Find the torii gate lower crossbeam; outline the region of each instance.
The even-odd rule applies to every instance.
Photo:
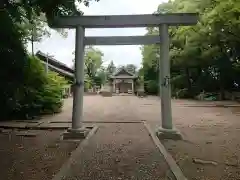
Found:
[[[107,16],[84,16],[62,17],[56,17],[54,22],[49,23],[50,27],[59,28],[76,28],[75,62],[75,85],[73,97],[72,127],[64,134],[65,138],[84,138],[86,134],[86,129],[82,126],[83,116],[83,105],[84,83],[84,45],[122,45],[145,44],[156,44],[160,43],[160,49],[159,84],[161,100],[161,112],[162,126],[158,128],[157,133],[158,137],[162,139],[181,139],[180,133],[174,129],[172,121],[171,100],[170,70],[169,47],[169,41],[168,26],[173,25],[177,26],[184,25],[192,25],[197,23],[198,17],[196,13],[175,13],[171,14],[133,15],[127,15],[119,16],[121,15]],[[115,27],[159,27],[160,36],[152,36],[110,37],[85,37],[85,28],[111,28]]]

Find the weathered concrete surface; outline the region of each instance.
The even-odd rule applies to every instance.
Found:
[[[64,132],[62,136],[63,140],[80,140],[86,138],[87,135],[90,130],[91,129],[88,129],[84,127],[82,128],[76,129],[72,129],[70,128],[66,131]]]
[[[170,139],[171,140],[182,140],[183,138],[181,134],[178,130],[174,129],[164,129],[160,127],[156,130],[156,132],[155,133],[160,140]]]

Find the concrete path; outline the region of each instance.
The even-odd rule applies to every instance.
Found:
[[[78,148],[73,154],[72,160],[68,166],[63,166],[62,170],[64,173],[60,171],[55,177],[54,180],[79,180],[77,179],[86,180],[133,180],[161,180],[171,179],[172,175],[163,157],[149,135],[147,131],[142,123],[135,124],[108,124],[100,125],[96,134],[89,139],[87,144],[82,148]]]

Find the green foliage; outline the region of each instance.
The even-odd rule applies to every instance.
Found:
[[[89,79],[85,79],[84,87],[84,91],[86,91],[91,88],[92,88],[92,84],[93,84],[91,80]]]
[[[44,15],[44,14],[39,15],[41,16],[37,16],[35,12],[32,12],[30,20],[26,18],[26,14],[23,19],[25,19],[20,23],[16,25],[18,25],[20,30],[21,30],[22,34],[24,34],[24,42],[33,41],[41,41],[43,37],[49,37],[50,35],[50,30],[47,26],[46,19]]]
[[[85,69],[86,79],[88,83],[88,88],[91,88],[95,86],[95,85],[99,85],[98,86],[102,84],[103,77],[99,77],[99,75],[102,75],[98,72],[100,71],[102,66],[103,60],[102,61],[103,53],[99,50],[98,49],[91,47],[93,46],[88,46],[90,47],[85,48],[85,52],[84,61]]]
[[[22,86],[15,90],[14,95],[8,101],[5,108],[7,109],[5,117],[10,118],[31,118],[43,114],[55,113],[60,111],[62,106],[62,93],[64,85],[66,85],[66,81],[55,73],[50,71],[48,75],[45,74],[44,67],[41,63],[37,58],[29,57],[26,65],[24,69],[24,82]]]
[[[103,73],[104,71],[103,66],[102,68],[103,60],[103,55],[104,55],[100,50],[95,48],[91,46],[89,46],[85,48],[84,61],[85,81],[87,82],[87,86],[86,84],[85,89],[94,88],[92,87],[96,85],[100,86],[105,81],[105,77]],[[73,53],[75,53],[74,51]]]
[[[90,47],[85,48],[85,54],[84,59],[85,71],[86,75],[91,79],[95,79],[93,78],[95,77],[98,70],[101,66],[103,62],[102,57],[103,57],[103,53],[99,50],[95,48],[92,47],[92,46],[88,46]]]
[[[179,91],[182,97],[194,97],[202,91],[211,92],[220,92],[224,99],[224,91],[239,91],[240,85],[239,77],[240,78],[239,64],[240,54],[240,36],[238,35],[240,30],[240,2],[237,0],[225,1],[217,0],[213,1],[209,0],[205,1],[191,0],[175,0],[159,5],[158,12],[169,12],[173,13],[180,12],[198,12],[200,15],[200,20],[196,26],[182,27],[171,27],[169,30],[171,38],[170,50],[172,87],[173,92],[172,93],[174,96]],[[158,73],[157,71],[159,55],[158,47],[153,45],[151,46],[143,46],[142,50],[143,60],[143,67],[142,69],[145,81],[154,80],[158,84]],[[154,28],[148,28],[148,34],[156,34],[158,30]]]
[[[107,82],[107,75],[106,68],[102,66],[98,69],[96,76],[97,80],[96,81],[96,85],[101,86]]]
[[[84,14],[81,10],[76,8],[75,4],[78,3],[82,3],[86,6],[89,6],[89,2],[92,0],[77,0],[76,2],[73,0],[67,0],[69,1],[63,0],[57,0],[52,1],[44,0],[30,0],[14,1],[6,0],[8,1],[4,1],[2,6],[9,10],[13,16],[13,17],[17,19],[21,19],[23,14],[27,16],[28,18],[32,16],[31,15],[33,11],[38,15],[42,14],[40,13],[45,13],[48,20],[51,21],[54,16],[59,15],[75,15]],[[20,8],[21,12],[18,12]],[[94,1],[98,1],[100,0],[96,0]]]
[[[67,1],[63,0],[57,1],[40,0],[18,1],[5,0],[1,5],[2,8],[0,12],[1,21],[0,22],[0,32],[1,36],[0,43],[0,54],[2,67],[0,73],[1,86],[0,84],[1,119],[26,117],[38,115],[44,113],[55,112],[59,111],[62,104],[61,100],[62,86],[66,81],[51,73],[46,77],[41,64],[34,58],[29,58],[25,48],[26,41],[40,41],[42,37],[50,34],[46,26],[47,21],[51,22],[54,15],[72,14],[81,13],[74,5],[75,1]],[[83,2],[87,7],[89,3],[88,0],[84,0]],[[77,1],[80,3],[83,1]]]
[[[13,118],[18,117],[23,118],[34,115],[39,115],[40,113],[41,105],[39,105],[38,100],[38,96],[39,89],[43,89],[44,88],[44,84],[47,82],[47,78],[44,73],[44,70],[40,62],[31,57],[29,57],[27,61],[26,65],[24,68],[24,81],[22,87],[19,87],[17,91],[15,91],[14,97],[11,99],[14,100],[11,107],[7,107],[11,110],[11,114],[9,114],[9,116],[13,115]]]
[[[1,110],[3,115],[2,118],[8,114],[10,114],[11,110],[16,106],[16,102],[15,95],[17,90],[18,92],[20,88],[22,88],[24,80],[24,68],[27,64],[27,54],[21,41],[23,36],[18,30],[13,21],[10,15],[7,11],[0,11],[0,18],[1,16],[0,27],[1,25],[0,32],[1,36],[0,45],[1,66],[0,77],[1,82],[0,87],[0,91],[1,97],[0,95]]]
[[[145,91],[149,94],[157,94],[158,92],[158,83],[157,85],[156,81],[152,80],[149,80],[145,82]]]
[[[38,95],[39,100],[39,104],[43,105],[42,106],[41,112],[42,114],[46,114],[60,112],[61,108],[63,104],[62,98],[63,96],[62,91],[63,93],[63,88],[67,83],[67,81],[62,77],[58,75],[54,72],[49,72],[47,76],[47,83],[44,84],[44,88],[42,89],[41,90]]]

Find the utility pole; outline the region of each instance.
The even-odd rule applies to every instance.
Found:
[[[46,63],[46,74],[48,74],[48,60],[49,54],[47,52]]]
[[[49,58],[54,57],[48,54],[50,53],[47,53],[46,55],[46,59],[45,68],[46,74],[48,74],[49,68]]]

